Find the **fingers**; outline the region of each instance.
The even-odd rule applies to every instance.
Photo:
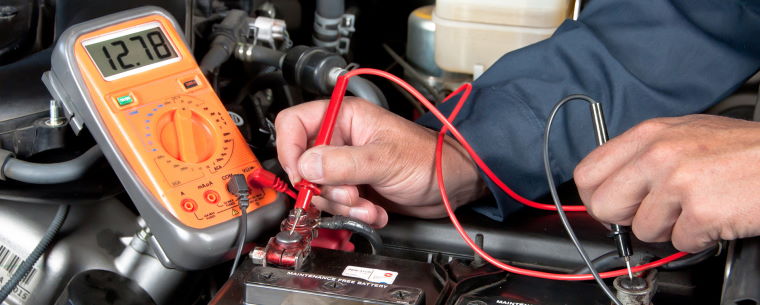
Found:
[[[639,205],[649,192],[649,182],[648,175],[642,173],[638,166],[624,166],[620,171],[614,173],[602,182],[599,186],[584,202],[588,208],[588,212],[597,219],[603,222],[624,225],[630,225],[638,209]]]
[[[635,236],[640,240],[646,242],[665,242],[670,240],[674,225],[681,214],[681,207],[677,198],[661,193],[654,192],[646,197],[642,202],[635,215],[632,222],[632,229]]]
[[[698,252],[708,248],[716,243],[716,239],[709,238],[705,228],[697,221],[687,213],[683,213],[684,215],[678,219],[673,227],[672,236],[672,243],[675,248],[681,251],[692,253]]]
[[[381,207],[374,204],[368,200],[360,197],[354,204],[350,206],[343,203],[329,200],[319,196],[313,198],[313,202],[318,209],[334,215],[340,215],[352,217],[362,221],[376,228],[384,227],[388,221],[388,216],[386,211]]]
[[[325,185],[350,185],[375,184],[385,178],[389,171],[388,158],[381,153],[383,148],[381,145],[370,144],[362,146],[320,146],[309,149],[298,159],[298,175],[312,182]]]
[[[356,186],[321,186],[321,192],[320,196],[328,200],[336,202],[343,204],[347,206],[351,206],[358,202],[359,198],[359,192]]]
[[[669,125],[669,119],[656,119],[646,121],[632,128],[621,135],[612,139],[608,143],[597,148],[588,155],[579,163],[574,172],[574,179],[582,200],[587,202],[598,187],[611,176],[625,166],[654,138]]]
[[[307,147],[308,140],[316,135],[321,124],[321,115],[318,119],[311,115],[317,113],[322,113],[325,111],[327,104],[323,102],[315,102],[298,105],[284,110],[279,113],[275,121],[275,127],[277,135],[276,142],[279,161],[293,183],[302,180],[297,169],[298,158],[303,154]]]

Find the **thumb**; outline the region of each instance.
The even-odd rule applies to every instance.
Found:
[[[300,158],[298,162],[298,171],[303,178],[315,183],[329,185],[346,185],[375,184],[382,180],[388,173],[388,167],[384,158],[380,157],[381,148],[376,145],[371,144],[362,146],[317,146],[306,151]]]

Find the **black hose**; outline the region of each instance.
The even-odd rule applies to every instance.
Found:
[[[253,46],[252,53],[252,62],[259,63],[278,68],[282,68],[282,62],[285,56],[285,53],[274,49],[262,46],[257,45]]]
[[[316,11],[318,15],[324,18],[331,19],[341,18],[345,11],[345,5],[344,0],[316,0]]]
[[[624,260],[617,255],[617,251],[613,250],[599,256],[591,261],[593,266],[600,272],[607,271],[620,266],[625,266]],[[576,271],[570,272],[573,274],[587,274],[591,272],[587,265],[575,270]]]
[[[31,253],[21,264],[14,274],[10,278],[6,284],[0,290],[0,302],[2,304],[9,295],[18,284],[32,269],[34,265],[41,256],[47,249],[53,239],[57,234],[66,218],[69,209],[69,205],[60,205],[51,223],[40,241]]]
[[[338,215],[336,216],[321,218],[318,227],[322,228],[338,230],[342,229],[350,231],[363,237],[369,242],[372,248],[372,254],[376,254],[382,249],[383,245],[382,239],[378,233],[369,225],[359,220],[352,218]]]
[[[364,78],[360,77],[353,77],[348,83],[347,90],[356,96],[366,100],[374,104],[384,108],[388,110],[388,103],[384,95],[378,87],[368,80]]]
[[[94,146],[81,155],[71,160],[57,163],[36,163],[24,161],[13,158],[8,159],[2,167],[2,176],[15,180],[27,183],[38,184],[55,184],[73,181],[83,177],[85,173],[97,160],[103,156],[102,152],[98,146]]]
[[[234,101],[235,104],[241,104],[249,95],[268,88],[273,89],[279,87],[284,89],[282,90],[287,90],[288,83],[283,76],[282,71],[276,71],[272,72],[268,72],[259,74],[252,79],[243,87]]]
[[[237,32],[240,28],[246,24],[247,13],[241,10],[231,10],[217,26],[214,31],[213,38],[209,51],[205,54],[200,62],[199,66],[202,72],[207,76],[219,67],[230,58],[238,41]]]
[[[715,245],[715,246],[697,253],[692,254],[688,256],[666,264],[660,267],[660,269],[669,271],[674,270],[678,270],[686,268],[703,262],[707,260],[711,257],[718,255],[720,252],[721,247],[719,245]]]

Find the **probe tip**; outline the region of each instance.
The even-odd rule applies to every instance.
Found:
[[[296,209],[294,215],[295,217],[293,223],[289,232],[290,235],[292,235],[297,225],[302,213],[302,209]]]
[[[624,259],[628,273],[629,279],[632,280],[633,280],[632,267],[631,268],[630,258],[629,256],[625,256]]]

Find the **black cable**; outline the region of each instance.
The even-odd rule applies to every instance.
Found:
[[[584,100],[591,104],[599,104],[588,96],[576,94],[565,97],[556,104],[552,110],[547,120],[544,133],[543,152],[544,167],[550,192],[559,216],[564,227],[581,257],[596,281],[602,290],[613,303],[617,305],[622,305],[603,280],[592,263],[573,230],[565,213],[562,207],[553,177],[553,173],[551,167],[549,155],[549,137],[551,128],[553,121],[561,107],[568,102],[574,100],[579,99]]]
[[[234,174],[228,183],[228,191],[238,196],[238,204],[241,210],[240,219],[240,225],[238,239],[237,251],[229,277],[232,277],[237,267],[246,241],[247,233],[247,209],[249,205],[249,201],[248,197],[250,193],[245,176],[241,174]]]
[[[594,265],[598,272],[602,272],[607,271],[613,269],[617,267],[625,266],[624,261],[617,255],[617,251],[613,250],[603,254],[592,260],[592,264]],[[590,272],[587,266],[584,266],[571,272],[573,274],[586,274],[590,273]]]
[[[382,249],[383,245],[381,236],[369,225],[359,220],[349,217],[337,215],[335,216],[321,218],[318,227],[322,228],[338,230],[343,229],[350,231],[363,237],[370,243],[372,250],[372,254],[377,254]]]
[[[720,253],[721,248],[720,244],[719,244],[712,247],[697,253],[691,254],[688,256],[666,264],[660,267],[660,269],[665,270],[679,270],[685,268],[690,267],[703,262],[707,260],[711,257],[716,256]]]
[[[55,184],[73,181],[83,177],[90,167],[104,155],[97,145],[90,148],[81,155],[71,160],[55,163],[36,163],[10,158],[2,165],[2,176],[18,181],[35,184]]]
[[[25,260],[21,264],[5,285],[0,290],[0,303],[3,303],[13,290],[19,283],[32,269],[34,265],[41,256],[47,249],[53,239],[57,234],[66,218],[70,205],[60,205],[51,223],[38,244]]]

